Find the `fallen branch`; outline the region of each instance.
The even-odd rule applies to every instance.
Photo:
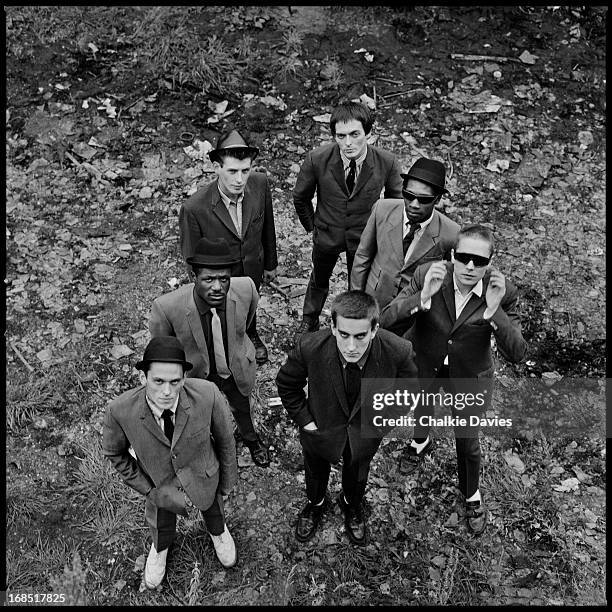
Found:
[[[383,77],[375,77],[375,81],[376,80],[387,82],[393,84],[399,85],[403,85],[403,82]]]
[[[428,89],[422,88],[418,88],[414,89],[408,90],[383,95],[385,96],[380,96],[386,100],[388,98],[395,97],[406,94],[410,94],[418,92],[422,92],[426,93]]]
[[[520,62],[520,60],[516,58],[512,58],[501,56],[474,55],[459,54],[450,54],[451,59],[455,59],[467,61],[491,61],[506,62],[511,61],[516,62]]]
[[[9,343],[11,347],[15,353],[22,362],[27,368],[30,372],[34,372],[34,368],[28,363],[21,353],[17,348],[12,340],[10,340]]]

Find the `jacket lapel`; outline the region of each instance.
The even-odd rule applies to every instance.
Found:
[[[354,197],[370,179],[372,175],[373,171],[373,154],[370,147],[368,147],[368,151],[362,165],[352,196]]]
[[[431,222],[427,225],[423,234],[414,246],[414,248],[404,266],[406,268],[411,266],[418,261],[430,250],[435,247],[440,231],[440,221],[438,213],[434,210],[434,216]]]
[[[238,233],[225,204],[224,204],[218,191],[218,183],[216,183],[212,191],[212,211],[227,228],[238,237]],[[243,206],[243,212],[244,210],[244,204]]]
[[[249,224],[250,224],[255,212],[255,205],[256,199],[253,192],[253,185],[252,181],[247,181],[242,202],[242,238],[246,235]]]
[[[376,335],[372,341],[369,356],[363,368],[361,376],[362,380],[366,378],[377,378],[381,371],[380,363],[381,355],[380,340]],[[361,397],[360,396],[351,408],[349,416],[349,421],[354,418],[357,413],[361,410]]]
[[[402,269],[404,257],[403,250],[403,229],[404,225],[403,212],[403,200],[402,205],[393,210],[389,217],[389,228],[388,239],[391,243],[391,247],[394,254],[395,258],[399,265],[396,269]]]
[[[484,306],[486,309],[486,287],[488,283],[488,275],[486,281],[483,277],[483,289],[481,298],[474,294],[471,294],[470,298],[459,316],[454,323],[450,333],[452,333],[469,319],[479,307]]]
[[[326,355],[327,369],[329,376],[329,381],[336,395],[344,413],[348,416],[350,412],[346,396],[342,368],[337,352],[335,338],[332,334],[327,345]]]
[[[336,146],[332,154],[330,161],[330,169],[333,176],[338,184],[341,188],[344,193],[347,193],[348,191],[346,184],[344,169],[342,161],[340,155],[339,148],[340,147]]]
[[[199,313],[193,298],[193,286],[192,289],[186,297],[185,312],[187,322],[205,365],[206,369],[208,370],[210,366],[208,356],[208,349],[203,331]]]
[[[189,418],[190,404],[184,389],[181,389],[179,396],[179,401],[176,412],[175,420],[175,424],[172,447],[176,446],[185,428]]]
[[[159,441],[166,446],[170,446],[170,442],[166,437],[163,431],[156,421],[147,403],[145,390],[143,386],[141,403],[139,409],[139,416],[145,428]]]

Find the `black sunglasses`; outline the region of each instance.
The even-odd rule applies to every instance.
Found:
[[[436,195],[421,195],[415,194],[407,190],[402,190],[402,194],[405,199],[409,201],[413,201],[414,199],[418,200],[419,204],[424,205],[430,204],[436,200],[440,196]]]
[[[485,257],[468,253],[454,252],[454,258],[461,263],[467,265],[471,260],[475,267],[484,267],[488,265],[490,261],[490,257]]]

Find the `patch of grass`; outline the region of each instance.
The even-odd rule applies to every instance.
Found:
[[[13,434],[18,433],[25,427],[31,424],[33,419],[40,410],[53,395],[52,384],[48,378],[38,376],[35,372],[27,375],[18,367],[10,367],[7,372],[6,391],[7,395],[6,412],[6,421],[7,431]]]

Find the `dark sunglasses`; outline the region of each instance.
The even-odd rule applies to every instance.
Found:
[[[440,196],[436,195],[418,195],[411,192],[407,190],[402,190],[402,194],[405,199],[409,201],[413,201],[414,199],[418,200],[419,204],[424,205],[430,204],[436,200]]]
[[[488,265],[490,261],[490,257],[485,257],[468,253],[454,252],[454,258],[461,263],[467,265],[471,260],[475,267],[484,267]]]

